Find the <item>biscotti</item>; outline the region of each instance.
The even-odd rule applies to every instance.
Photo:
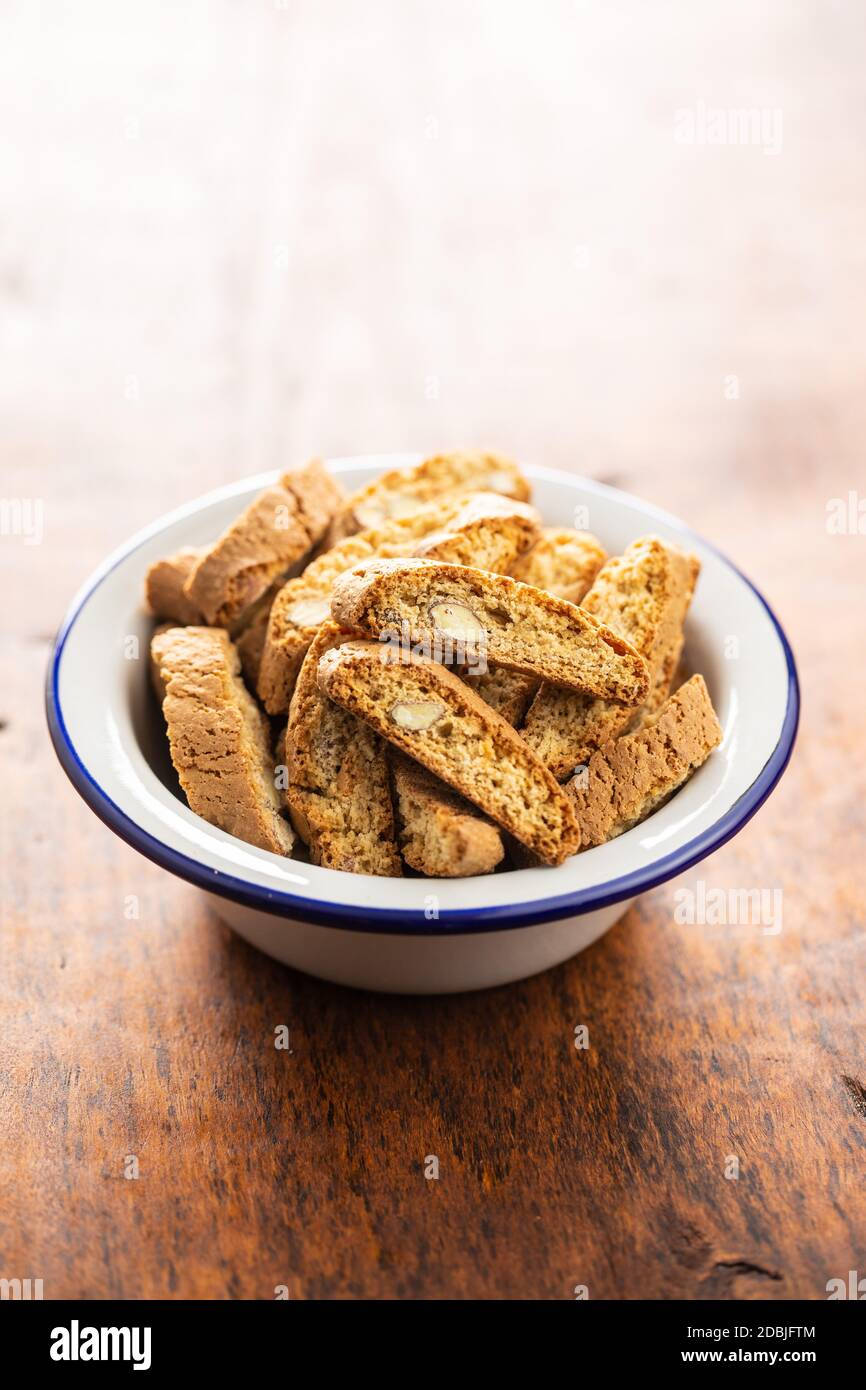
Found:
[[[291,828],[281,813],[275,782],[269,726],[240,677],[240,661],[230,637],[223,629],[190,626],[166,629],[154,636],[150,653],[159,673],[157,685],[165,690],[163,705],[172,760],[190,808],[209,823],[260,848],[282,855],[290,854],[295,839]]]
[[[583,608],[626,640],[646,659],[650,673],[650,688],[643,700],[654,700],[654,710],[666,697],[682,643],[682,627],[699,568],[697,559],[652,535],[633,542],[622,555],[606,562],[584,600]],[[527,742],[561,781],[579,765],[584,764],[595,750],[626,731],[636,719],[636,708],[568,691],[548,684],[542,686],[527,712],[521,731]]]
[[[666,701],[655,721],[636,734],[627,735],[593,754],[585,772],[566,785],[576,811],[584,847],[602,844],[640,823],[675,792],[721,741],[722,733],[703,678],[696,674]]]
[[[475,675],[468,671],[463,673],[463,678],[472,689],[513,727],[519,728],[540,685],[538,678],[501,667],[491,666],[489,670]]]
[[[195,602],[184,593],[184,587],[203,553],[200,548],[187,547],[173,555],[157,561],[149,567],[145,577],[145,597],[149,610],[159,620],[167,620],[182,625],[201,625],[204,621],[202,612]]]
[[[645,699],[650,685],[646,663],[630,644],[575,605],[513,579],[470,568],[418,559],[410,560],[372,560],[338,577],[331,597],[332,618],[367,635],[419,646],[446,661],[465,661],[477,675],[487,662],[635,706]]]
[[[293,696],[285,739],[286,785],[285,798],[293,824],[308,847],[314,864],[344,871],[383,876],[399,876],[403,870],[396,842],[385,744],[373,729],[327,698],[319,689],[315,678],[321,657],[350,636],[333,623],[324,623],[307,653]]]
[[[496,453],[469,450],[429,457],[414,467],[390,470],[349,497],[333,522],[329,534],[329,544],[334,544],[346,536],[408,514],[445,495],[481,491],[501,493],[520,501],[530,501],[530,485],[516,464]]]
[[[429,556],[449,560],[476,554],[483,568],[506,568],[533,543],[539,532],[539,516],[531,507],[493,493],[483,493],[433,504],[407,516],[343,540],[308,565],[302,575],[288,581],[278,592],[272,605],[257,678],[258,693],[268,712],[275,715],[286,711],[301,663],[320,623],[329,616],[330,597],[336,578],[361,560],[378,556],[410,555],[421,546]]]
[[[599,540],[591,533],[570,529],[544,528],[541,536],[527,553],[513,564],[509,572],[516,579],[547,591],[576,604],[581,602],[607,558],[607,553]]]
[[[252,607],[310,551],[323,535],[344,496],[341,489],[316,459],[303,467],[285,472],[276,484],[262,492],[210,548],[200,558],[184,586],[186,595],[200,610],[209,624],[230,627],[248,616]]]
[[[504,857],[503,832],[479,814],[471,804],[451,790],[416,762],[392,750],[392,771],[399,846],[404,860],[409,867],[429,877],[463,877],[491,873]]]
[[[255,691],[258,678],[268,625],[270,608],[267,604],[258,609],[247,624],[235,634],[234,639],[241,662],[244,677],[251,690]]]
[[[328,697],[371,725],[376,731],[470,801],[536,853],[547,864],[559,864],[578,849],[579,837],[569,797],[511,727],[445,666],[414,653],[398,653],[376,642],[351,641],[324,654],[318,666],[318,686]]]

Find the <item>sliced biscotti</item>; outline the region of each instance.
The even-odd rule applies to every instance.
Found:
[[[506,668],[491,666],[489,670],[478,674],[464,673],[463,678],[472,689],[513,727],[519,728],[525,717],[528,708],[540,685],[539,679]]]
[[[482,810],[550,864],[558,864],[577,850],[579,838],[569,798],[513,729],[445,666],[419,655],[372,642],[350,641],[324,655],[318,665],[318,685],[331,699],[371,725],[380,734]]]
[[[343,871],[383,876],[401,876],[402,866],[396,840],[385,745],[375,731],[321,693],[315,677],[321,656],[351,636],[329,621],[321,626],[306,656],[293,697],[284,743],[287,775],[286,801],[293,824],[308,847],[314,864]]]
[[[585,772],[566,785],[580,824],[583,847],[602,844],[644,820],[680,787],[721,741],[722,733],[703,678],[696,674],[666,701],[654,722],[635,734],[625,736],[593,754]]]
[[[272,606],[260,663],[257,690],[268,712],[275,715],[286,711],[302,660],[321,623],[329,616],[330,596],[337,576],[364,559],[379,556],[405,556],[422,546],[430,556],[448,560],[475,553],[484,568],[505,568],[534,541],[539,529],[539,515],[527,505],[491,492],[437,502],[412,514],[348,537],[315,559],[302,574],[288,581],[278,592]]]
[[[245,680],[250,688],[255,692],[266,636],[269,617],[269,605],[264,605],[259,608],[245,625],[233,636],[238,651]]]
[[[420,539],[413,547],[412,555],[506,574],[515,562],[533,545],[540,533],[540,516],[530,505],[489,492],[469,495],[447,524]]]
[[[157,619],[170,621],[182,625],[200,625],[204,622],[202,612],[184,591],[184,586],[204,552],[199,548],[188,547],[154,563],[148,569],[145,579],[145,597],[149,610]]]
[[[667,694],[682,644],[683,623],[699,568],[696,558],[653,536],[646,536],[630,545],[622,555],[606,562],[583,602],[583,608],[626,640],[646,659],[650,672],[650,688],[643,700],[654,700],[656,710]],[[626,731],[637,715],[634,707],[567,691],[549,684],[542,686],[527,712],[521,732],[529,744],[560,780],[589,759],[593,751]]]
[[[166,720],[172,761],[191,809],[205,820],[251,844],[278,854],[289,854],[295,841],[292,829],[282,815],[276,789],[269,726],[241,679],[239,658],[226,630],[191,626],[159,631],[152,640],[151,655],[157,673],[156,688],[164,690],[163,711]]]
[[[499,454],[481,451],[455,451],[428,458],[413,467],[391,470],[350,496],[334,520],[329,532],[329,543],[334,544],[343,537],[408,514],[445,495],[481,491],[500,493],[521,501],[530,501],[530,486],[517,465]]]
[[[231,627],[249,616],[252,606],[264,598],[270,588],[298,564],[323,535],[343,498],[342,490],[317,459],[304,466],[284,473],[277,483],[263,491],[200,558],[186,582],[184,591],[210,624]]]
[[[624,640],[581,609],[546,592],[505,577],[470,568],[420,559],[369,561],[340,576],[334,587],[330,609],[335,620],[370,636],[417,645],[446,662],[464,661],[477,675],[486,662],[630,704],[641,704],[648,692],[648,669],[640,655]]]
[[[472,804],[456,794],[415,761],[393,750],[391,759],[398,841],[404,861],[414,870],[430,877],[466,877],[492,872],[505,856],[502,832],[493,824],[479,814]]]
[[[607,558],[607,553],[599,540],[591,533],[570,529],[544,528],[541,536],[529,551],[513,564],[509,572],[516,579],[547,591],[576,604],[580,603]]]

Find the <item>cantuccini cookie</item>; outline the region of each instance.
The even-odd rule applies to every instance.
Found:
[[[408,514],[445,495],[481,491],[501,493],[520,501],[530,501],[530,486],[515,462],[495,453],[467,450],[429,457],[414,467],[391,470],[350,496],[335,518],[329,533],[329,543],[334,544],[344,537]]]
[[[547,591],[576,604],[580,604],[608,556],[599,540],[592,533],[570,529],[544,528],[541,536],[527,553],[513,564],[509,572],[516,579]]]
[[[463,678],[469,686],[513,727],[520,728],[527,711],[541,683],[538,678],[501,667],[491,666],[488,671],[476,674],[467,671],[463,673]]]
[[[248,618],[254,605],[265,597],[272,585],[281,580],[318,543],[342,500],[343,492],[317,459],[304,466],[284,473],[278,482],[261,493],[211,547],[201,555],[183,589],[211,625],[230,627]]]
[[[303,663],[292,700],[284,746],[287,773],[286,802],[293,823],[316,865],[355,873],[399,877],[403,871],[396,841],[385,744],[373,729],[327,697],[317,686],[317,669],[321,657],[351,636],[329,621],[321,626]]]
[[[332,592],[331,611],[334,619],[369,636],[413,644],[449,662],[464,662],[472,669],[486,662],[608,698],[638,705],[647,697],[649,681],[646,663],[630,644],[581,609],[550,594],[506,577],[467,567],[419,559],[405,560],[378,560],[362,563],[339,577]]]
[[[580,839],[569,798],[515,731],[447,667],[409,651],[399,652],[374,642],[350,641],[324,655],[318,665],[318,685],[331,699],[371,725],[378,733],[473,803],[549,864],[559,864],[577,850]]]
[[[173,555],[157,561],[148,568],[145,578],[145,597],[149,610],[157,619],[183,625],[201,625],[204,621],[202,612],[197,605],[184,591],[184,586],[204,552],[199,548],[187,547]]]
[[[566,784],[579,820],[583,846],[600,845],[632,828],[661,806],[690,776],[721,741],[722,733],[703,678],[696,674],[666,701],[656,719],[639,732],[622,737],[591,755],[586,774]]]
[[[269,725],[241,680],[239,658],[228,634],[224,629],[189,626],[161,630],[152,640],[151,651],[159,688],[164,689],[163,712],[167,726],[171,757],[190,808],[203,819],[249,843],[278,854],[289,855],[295,839],[291,828],[281,813],[275,782]]]
[[[482,568],[507,568],[533,541],[539,532],[539,515],[529,506],[493,493],[480,493],[432,504],[417,512],[347,538],[327,550],[279,590],[272,605],[262,652],[257,682],[258,693],[269,713],[276,715],[286,711],[302,660],[321,622],[329,616],[331,594],[336,577],[365,558],[410,555],[422,547],[428,556],[452,561],[459,556],[477,555]]]
[[[428,877],[464,877],[491,873],[504,858],[503,832],[479,814],[473,805],[455,793],[418,763],[392,749],[391,761],[399,845],[405,864]]]
[[[650,687],[644,698],[657,709],[666,697],[681,649],[683,623],[699,568],[697,559],[652,535],[632,543],[622,555],[606,562],[585,598],[582,608],[628,641],[646,660],[650,673]],[[594,750],[628,730],[638,716],[636,707],[574,693],[546,684],[541,687],[527,712],[521,732],[528,743],[559,779],[567,778],[577,766],[586,762]]]

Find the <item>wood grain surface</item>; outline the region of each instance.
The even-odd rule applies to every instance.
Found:
[[[824,1299],[828,1279],[866,1272],[863,627],[866,536],[827,530],[830,499],[866,494],[863,6],[763,0],[728,3],[392,3],[108,4],[69,7],[7,4],[0,15],[5,212],[0,224],[0,400],[4,496],[42,502],[42,544],[8,530],[0,538],[3,590],[0,1277],[43,1278],[46,1297],[270,1298],[284,1284],[293,1298],[569,1298],[584,1284],[591,1298]],[[681,883],[783,890],[783,931],[677,925],[673,882],[644,897],[607,937],[569,964],[517,986],[449,1000],[370,997],[297,976],[234,940],[195,894],[116,840],[79,801],[52,758],[40,692],[52,635],[77,586],[113,546],[172,506],[231,479],[302,457],[478,444],[613,482],[684,517],[743,567],[776,606],[797,653],[805,697],[799,744],[782,785],[743,832]],[[676,140],[678,111],[760,109],[771,139],[725,146]],[[290,1028],[291,1051],[274,1050],[278,1025]]]

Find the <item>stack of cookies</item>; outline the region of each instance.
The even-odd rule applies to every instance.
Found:
[[[165,717],[172,760],[191,809],[209,822],[258,847],[337,870],[374,875],[466,876],[532,864],[556,865],[635,826],[671,796],[721,741],[721,731],[701,675],[677,685],[685,619],[700,569],[695,557],[654,536],[640,537],[613,559],[588,532],[545,528],[531,504],[529,483],[515,464],[497,454],[457,451],[388,473],[349,497],[318,461],[288,472],[254,500],[212,547],[180,552],[150,567],[145,598],[158,623],[151,646],[153,683]]]

